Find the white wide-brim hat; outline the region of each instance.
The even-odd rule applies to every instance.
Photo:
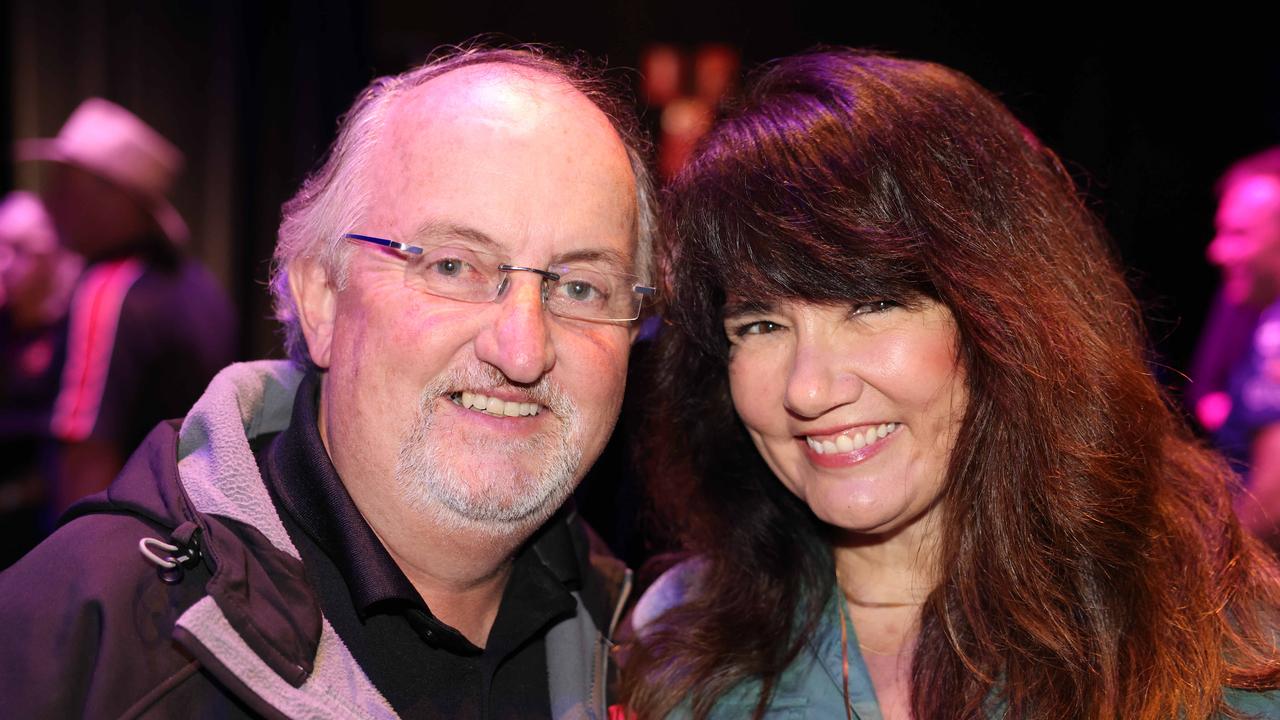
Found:
[[[18,160],[43,160],[71,165],[92,173],[114,184],[134,196],[153,217],[164,234],[175,244],[185,244],[189,235],[187,225],[167,197],[184,163],[183,154],[171,143],[131,112],[116,104],[100,98],[88,98],[72,113],[55,138],[21,140],[15,145]]]

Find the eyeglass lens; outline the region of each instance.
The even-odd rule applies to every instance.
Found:
[[[468,302],[487,302],[496,298],[506,285],[504,281],[509,272],[498,268],[502,261],[498,256],[463,247],[444,246],[425,248],[421,254],[406,257],[406,284],[426,293]],[[634,278],[604,272],[587,266],[561,265],[549,268],[549,272],[560,276],[558,280],[543,277],[543,296],[547,309],[554,314],[565,317],[592,320],[632,320],[638,316],[642,298],[634,289],[636,282]]]

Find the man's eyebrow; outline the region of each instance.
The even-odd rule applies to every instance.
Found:
[[[414,242],[431,244],[436,242],[452,240],[461,240],[475,245],[479,245],[490,251],[498,251],[502,249],[501,245],[488,235],[479,229],[455,223],[429,220],[420,225],[414,235]]]
[[[414,235],[414,243],[434,244],[443,241],[458,240],[481,246],[487,251],[499,254],[506,252],[504,246],[479,229],[457,223],[429,220],[421,224]],[[634,262],[630,256],[614,250],[602,248],[571,251],[557,256],[552,263],[561,265],[582,262],[604,263],[619,272],[628,272]]]
[[[631,257],[627,255],[614,250],[598,248],[570,251],[556,256],[552,265],[562,265],[582,262],[595,263],[604,263],[618,272],[629,272],[633,265]]]
[[[723,308],[722,315],[726,320],[747,315],[766,314],[772,312],[774,308],[773,303],[767,300],[747,299],[733,299],[726,302]]]

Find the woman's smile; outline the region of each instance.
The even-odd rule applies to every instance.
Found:
[[[837,431],[814,432],[801,435],[797,440],[804,443],[808,449],[810,462],[821,467],[842,467],[862,462],[874,456],[887,445],[901,425],[895,422],[891,422],[860,426],[856,426]]]

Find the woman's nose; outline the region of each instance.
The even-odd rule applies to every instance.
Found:
[[[802,339],[794,349],[786,390],[784,402],[788,410],[802,417],[815,418],[836,407],[857,401],[863,390],[864,381],[855,371],[846,349],[838,349],[820,340],[808,340]]]

